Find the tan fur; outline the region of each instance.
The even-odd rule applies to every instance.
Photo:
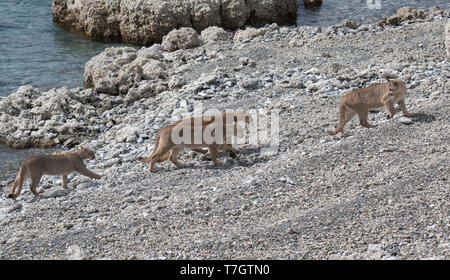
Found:
[[[368,121],[368,115],[369,109],[377,108],[384,106],[388,112],[387,119],[392,118],[396,112],[395,105],[397,103],[405,116],[410,116],[406,108],[404,101],[406,91],[406,87],[403,81],[399,79],[395,79],[387,82],[375,84],[365,88],[352,91],[342,97],[339,107],[339,120],[336,130],[328,131],[329,135],[336,135],[339,131],[341,136],[346,136],[343,130],[345,124],[349,121],[356,115],[358,115],[361,125],[367,128],[372,128],[376,126],[371,124]]]
[[[76,172],[95,179],[99,179],[103,176],[94,173],[88,170],[83,162],[86,159],[94,159],[95,157],[93,151],[83,148],[73,153],[67,152],[62,152],[57,155],[42,155],[27,157],[22,163],[18,174],[13,183],[10,191],[8,197],[15,199],[20,193],[24,182],[29,176],[31,179],[31,184],[30,189],[34,195],[38,196],[40,195],[36,190],[42,176],[45,175],[62,175],[62,187],[67,190],[67,175]]]
[[[160,162],[169,159],[178,167],[184,167],[177,159],[177,155],[180,150],[185,147],[189,148],[194,151],[205,153],[204,148],[208,148],[213,162],[216,166],[219,165],[216,156],[217,150],[223,150],[228,151],[231,157],[236,157],[236,153],[231,144],[231,135],[226,136],[226,131],[233,131],[233,135],[237,137],[237,122],[241,120],[247,123],[251,122],[251,117],[240,112],[233,112],[229,113],[224,113],[220,115],[191,118],[178,121],[161,129],[157,134],[153,154],[147,158],[139,157],[137,160],[150,163],[150,171],[155,172],[154,166],[156,162]],[[203,135],[204,130],[214,123],[216,120],[218,124],[222,124],[223,134],[224,135],[223,144],[219,143],[206,144],[203,138],[202,143],[194,144],[177,144],[172,141],[172,131],[176,128],[190,129],[191,135],[191,143],[194,143],[194,133],[200,124],[202,133]],[[218,126],[216,129],[220,129]]]
[[[229,124],[235,122],[236,124],[240,121],[243,121],[248,124],[251,120],[251,116],[242,112],[237,112],[225,112],[220,115],[206,116],[192,118],[176,121],[173,125],[179,124],[183,122],[189,122],[194,123],[196,120],[203,123],[201,124],[207,126],[218,118],[222,118],[222,124]],[[207,153],[209,148],[197,148],[191,147],[190,150],[200,153]],[[232,149],[231,144],[227,150],[232,158],[236,158],[236,152]],[[170,157],[170,151],[160,158],[159,158],[157,162],[162,162],[166,160]],[[223,148],[222,146],[218,146],[219,150]]]

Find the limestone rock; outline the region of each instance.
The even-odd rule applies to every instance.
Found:
[[[183,50],[197,47],[200,45],[199,35],[193,28],[181,27],[183,28],[173,30],[168,33],[163,39],[162,45],[163,49],[170,52],[178,50],[183,48]]]
[[[246,24],[255,25],[263,25],[267,23],[292,24],[296,21],[298,5],[296,0],[268,0],[264,1],[254,0],[222,0],[216,1],[178,0],[114,0],[104,1],[74,0],[70,1],[62,0],[53,0],[52,11],[54,21],[61,24],[82,32],[94,39],[114,39],[137,44],[148,45],[161,42],[163,37],[174,29],[184,27],[194,28],[198,33],[210,26],[218,26],[230,29],[236,29],[242,27]]]
[[[127,125],[117,131],[115,140],[119,143],[122,142],[135,142],[139,133],[140,129],[138,127],[130,125]]]
[[[402,7],[400,8],[399,8],[396,14],[387,18],[385,17],[382,18],[380,23],[382,24],[386,24],[397,25],[405,21],[413,21],[419,18],[423,18],[424,16],[424,11],[415,9],[416,8],[408,7]]]
[[[210,42],[225,41],[230,40],[232,36],[231,32],[229,32],[225,31],[222,27],[212,26],[207,28],[201,32],[201,37],[204,42]]]
[[[243,41],[250,40],[256,37],[264,35],[267,31],[267,29],[263,28],[258,28],[248,27],[244,30],[240,30],[236,32],[233,38],[234,41]]]
[[[98,116],[96,108],[93,104],[98,104],[99,99],[92,96],[93,92],[90,88],[85,90],[62,88],[49,90],[45,92],[30,86],[22,86],[14,93],[4,98],[0,98],[0,141],[14,148],[37,147],[49,147],[59,143],[76,143],[86,134],[93,134],[98,131],[91,125],[99,125],[102,121]]]

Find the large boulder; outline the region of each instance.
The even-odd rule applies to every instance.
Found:
[[[86,64],[83,78],[84,82],[84,87],[95,89],[97,92],[102,93],[115,95],[128,93],[130,89],[137,88],[140,93],[132,92],[130,96],[130,101],[140,97],[148,97],[156,93],[162,92],[165,88],[160,86],[161,82],[165,82],[168,78],[167,67],[163,61],[162,48],[158,43],[148,48],[143,47],[140,51],[130,47],[108,48],[103,52],[89,60]],[[151,87],[146,86],[150,83]],[[145,81],[145,85],[141,82]]]
[[[136,100],[153,96],[166,90],[170,78],[169,71],[172,66],[164,58],[163,52],[167,54],[159,44],[155,44],[150,47],[143,47],[139,50],[129,47],[116,47],[108,48],[103,52],[92,58],[86,63],[83,77],[84,87],[94,89],[96,92],[111,95],[126,95],[126,101],[130,102]]]
[[[380,23],[383,24],[399,25],[401,22],[410,21],[415,21],[416,19],[420,19],[425,17],[425,14],[423,10],[418,10],[414,8],[405,6],[406,7],[402,7],[397,10],[396,14],[393,15],[389,17],[382,17]]]
[[[130,79],[137,81],[141,80],[143,74],[142,67],[145,61],[144,58],[136,62],[137,52],[134,48],[126,47],[121,48],[108,48],[100,54],[94,57],[86,63],[84,75],[84,86],[92,88],[103,93],[114,94],[125,93],[129,90],[130,84]]]
[[[161,42],[164,36],[174,29],[178,29],[182,27],[190,27],[195,29],[198,33],[210,26],[217,26],[229,29],[238,29],[246,24],[255,25],[263,25],[267,23],[294,24],[296,20],[298,4],[296,0],[218,0],[214,1],[210,0],[119,0],[100,1],[80,0],[53,0],[52,11],[54,21],[81,32],[94,39],[113,39],[137,44],[148,45]]]
[[[188,49],[198,47],[201,43],[199,39],[199,35],[195,29],[187,27],[181,27],[183,28],[171,30],[167,35],[163,37],[162,45],[163,49],[170,52],[175,51],[181,49]]]
[[[229,32],[225,31],[222,27],[212,26],[207,28],[201,32],[201,39],[206,43],[210,42],[225,41],[230,40],[233,36],[231,32]]]

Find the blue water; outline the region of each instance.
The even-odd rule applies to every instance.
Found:
[[[85,63],[93,56],[101,52],[107,47],[114,45],[91,41],[78,35],[67,32],[52,21],[51,6],[52,0],[0,0],[0,96],[7,96],[16,90],[19,86],[29,84],[38,87],[47,88],[67,86],[72,87],[82,86],[82,78]]]

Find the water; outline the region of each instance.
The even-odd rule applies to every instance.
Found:
[[[298,25],[327,26],[336,24],[346,19],[350,19],[358,21],[362,23],[369,23],[374,22],[383,16],[389,16],[396,13],[397,9],[403,6],[408,6],[420,9],[427,9],[433,6],[438,6],[442,9],[450,9],[450,0],[323,0],[323,5],[319,8],[309,9],[305,9],[303,5],[303,0],[298,0],[299,6],[297,24]]]
[[[85,64],[88,60],[108,47],[119,45],[92,41],[80,35],[75,35],[61,28],[52,21],[51,8],[51,0],[0,0],[0,96],[6,96],[14,92],[19,86],[29,84],[35,87],[45,88],[68,86],[69,88],[82,86],[82,78]],[[370,22],[384,15],[392,15],[400,6],[410,6],[422,9],[437,5],[445,9],[449,8],[449,0],[397,0],[393,1],[373,0],[369,1],[369,6],[367,0],[323,0],[323,6],[317,9],[305,10],[303,6],[303,0],[299,0],[299,15],[297,25],[328,26],[339,22],[346,18],[357,20],[361,22]],[[11,179],[17,171],[21,161],[27,156],[47,152],[49,150],[36,149],[12,150],[0,144],[0,182],[7,178]]]
[[[52,21],[51,6],[52,0],[0,0],[0,96],[6,96],[14,92],[19,86],[29,84],[41,88],[47,88],[67,86],[70,88],[82,86],[82,78],[85,63],[92,57],[101,52],[107,47],[115,45],[91,41],[78,35],[67,32]]]

